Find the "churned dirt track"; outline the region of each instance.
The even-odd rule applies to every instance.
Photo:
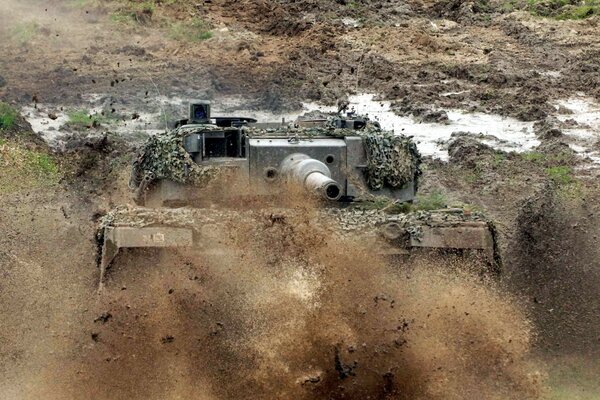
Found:
[[[97,298],[95,221],[112,206],[130,201],[125,186],[130,146],[120,140],[73,137],[64,153],[55,154],[66,172],[58,183],[0,194],[0,313],[4,321],[0,329],[0,397],[12,399],[45,398],[153,399],[308,398],[421,398],[425,399],[594,398],[599,392],[594,374],[599,346],[599,293],[597,181],[583,169],[575,182],[557,183],[548,177],[546,169],[577,163],[550,155],[541,162],[483,151],[427,164],[423,184],[424,194],[442,190],[449,199],[483,208],[498,224],[506,274],[498,283],[438,270],[439,259],[414,266],[387,265],[366,252],[364,243],[330,242],[321,228],[296,220],[271,226],[262,220],[238,225],[217,237],[216,256],[187,253],[125,252],[118,257],[107,294]],[[394,101],[397,113],[417,113],[429,108],[457,108],[501,113],[525,120],[543,119],[553,108],[552,101],[580,92],[599,100],[600,42],[597,17],[579,21],[557,21],[505,10],[500,2],[236,1],[214,0],[210,2],[156,2],[151,12],[143,12],[143,2],[2,1],[0,5],[0,98],[18,106],[41,102],[60,107],[79,106],[85,96],[100,93],[141,108],[157,94],[188,98],[242,95],[250,106],[284,111],[310,99],[333,103],[351,93],[372,92]],[[196,43],[178,39],[169,26],[195,18],[207,23],[213,37]],[[24,122],[20,133],[30,131]]]
[[[97,296],[95,217],[111,204],[124,199],[100,195],[106,190],[93,176],[80,176],[53,187],[3,195],[0,219],[2,276],[1,311],[5,322],[0,329],[2,378],[0,389],[9,398],[189,399],[270,398],[524,399],[545,398],[548,373],[568,394],[596,390],[589,373],[572,371],[594,371],[593,357],[597,348],[597,289],[595,209],[580,201],[561,198],[559,193],[534,196],[518,211],[516,230],[505,254],[506,274],[502,282],[472,276],[442,260],[387,263],[370,252],[368,240],[334,239],[327,228],[310,222],[315,205],[300,201],[286,204],[296,211],[273,223],[268,210],[254,218],[242,218],[220,229],[210,228],[213,253],[185,252],[123,251],[116,260],[103,295]],[[125,177],[116,180],[117,189],[125,184]],[[89,192],[90,182],[96,182],[96,191]]]
[[[598,52],[600,48],[597,16],[581,21],[558,21],[534,17],[524,12],[508,12],[504,2],[419,1],[395,2],[300,1],[296,2],[237,1],[185,2],[64,2],[63,1],[3,2],[3,56],[0,62],[4,84],[0,90],[4,97],[28,103],[35,94],[37,101],[66,104],[75,103],[86,93],[107,93],[132,101],[140,100],[148,90],[154,96],[155,83],[164,95],[244,95],[255,104],[275,110],[297,106],[299,101],[316,100],[333,103],[353,92],[373,92],[398,102],[401,113],[420,108],[445,107],[485,110],[529,120],[542,119],[552,108],[550,102],[580,91],[598,99]],[[210,31],[210,39],[197,42],[180,39],[170,26],[200,20]]]
[[[538,398],[542,390],[542,374],[530,355],[534,331],[517,299],[470,275],[439,270],[434,261],[407,271],[401,264],[389,265],[368,250],[368,243],[334,238],[327,230],[308,222],[312,207],[303,206],[287,218],[273,224],[268,218],[242,219],[213,233],[213,253],[122,252],[103,295],[97,297],[94,264],[93,223],[64,199],[60,208],[31,209],[31,202],[6,200],[2,227],[8,238],[3,244],[3,272],[2,311],[8,321],[0,331],[4,350],[2,392],[12,398],[174,399],[179,398],[342,398],[455,399],[470,398],[507,399]],[[38,202],[60,204],[52,195],[30,193]],[[39,228],[31,224],[39,219],[42,224]]]

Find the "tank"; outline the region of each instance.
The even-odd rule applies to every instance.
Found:
[[[136,202],[141,205],[159,206],[188,204],[202,199],[203,193],[197,188],[208,185],[208,181],[221,173],[226,173],[229,180],[225,184],[242,182],[252,188],[253,194],[275,195],[286,189],[286,184],[296,184],[306,189],[307,193],[316,195],[328,201],[349,202],[375,196],[384,196],[402,202],[412,201],[416,194],[418,178],[420,174],[420,157],[415,145],[410,138],[394,135],[381,129],[378,123],[352,114],[331,116],[327,119],[296,121],[292,123],[260,123],[249,117],[210,117],[210,102],[195,102],[190,105],[189,117],[177,122],[174,130],[151,140],[140,153],[134,165],[134,171],[130,185],[136,194]]]
[[[251,193],[253,197],[276,197],[282,195],[307,196],[317,200],[322,209],[317,221],[331,226],[341,234],[377,236],[380,244],[375,251],[392,256],[405,255],[417,250],[428,249],[479,252],[493,270],[499,268],[500,262],[496,249],[494,225],[482,215],[455,209],[424,212],[405,213],[379,209],[367,210],[360,205],[381,198],[394,205],[413,202],[417,193],[421,159],[412,138],[381,129],[378,122],[353,113],[323,115],[290,122],[258,122],[255,118],[230,116],[212,117],[210,101],[195,101],[190,104],[188,117],[176,122],[172,130],[149,138],[133,162],[130,184],[137,207],[119,207],[107,214],[100,223],[98,238],[101,244],[100,265],[100,290],[104,283],[108,269],[121,248],[184,247],[198,249],[210,242],[210,236],[202,228],[243,217],[234,207],[210,207],[203,199],[232,206],[242,201],[244,193]],[[276,211],[283,216],[296,211],[291,208]],[[263,218],[248,212],[243,218]]]

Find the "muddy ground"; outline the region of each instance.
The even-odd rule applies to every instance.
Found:
[[[0,393],[7,399],[49,398],[152,399],[306,398],[497,399],[513,398],[592,399],[600,396],[596,378],[600,346],[599,183],[594,165],[561,145],[561,137],[542,127],[540,148],[525,154],[500,152],[467,137],[450,145],[448,162],[427,158],[421,185],[422,196],[441,196],[443,203],[483,211],[496,223],[503,262],[503,276],[483,281],[435,259],[391,266],[372,257],[363,243],[330,242],[320,228],[303,221],[263,228],[262,236],[248,234],[264,222],[242,223],[217,237],[222,255],[204,258],[194,253],[129,252],[121,255],[106,296],[96,296],[97,219],[115,205],[131,202],[125,185],[134,148],[129,137],[102,133],[111,129],[77,127],[61,149],[48,147],[20,118],[15,128],[1,131],[0,250],[0,316]],[[600,101],[600,37],[598,16],[578,21],[558,21],[507,8],[505,2],[256,1],[154,2],[38,1],[20,2],[5,0],[0,5],[0,99],[18,109],[42,103],[50,109],[88,108],[90,98],[103,97],[105,113],[132,119],[131,110],[155,111],[157,98],[238,98],[246,108],[279,112],[298,109],[302,102],[317,101],[332,105],[351,94],[374,93],[392,102],[397,114],[422,115],[433,109],[459,109],[500,114],[535,122],[557,113],[555,102],[578,94]],[[199,19],[212,37],[196,41],[182,39],[178,32]],[[48,154],[57,168],[31,169],[28,159]],[[309,216],[312,205],[293,204]]]
[[[23,103],[35,100],[63,105],[76,104],[86,93],[112,94],[119,102],[142,102],[144,95],[191,96],[243,95],[251,104],[275,110],[289,109],[308,99],[334,103],[348,94],[370,92],[395,101],[402,112],[434,107],[475,109],[515,116],[525,120],[538,120],[552,110],[550,102],[580,91],[600,100],[598,79],[600,42],[597,17],[579,21],[559,21],[539,18],[522,11],[509,12],[504,2],[419,1],[395,2],[366,1],[346,2],[329,1],[269,2],[263,1],[157,2],[145,12],[137,2],[63,2],[58,1],[5,2],[2,29],[11,40],[3,42],[1,95],[5,98]],[[180,40],[171,27],[194,19],[203,21],[213,37],[203,41]]]

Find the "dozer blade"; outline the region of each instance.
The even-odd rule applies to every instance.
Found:
[[[100,265],[99,292],[103,289],[104,280],[106,272],[112,262],[116,256],[120,248],[175,247],[188,247],[193,245],[193,233],[190,228],[176,227],[133,227],[119,226],[117,227],[109,226],[104,229],[104,239]]]
[[[410,242],[410,247],[436,248],[459,249],[470,249],[483,250],[489,260],[494,260],[494,241],[491,230],[486,222],[463,222],[453,226],[422,226],[419,237],[411,235]]]
[[[104,235],[100,266],[99,292],[102,290],[107,271],[120,248],[179,247],[194,247],[194,253],[219,256],[225,250],[228,254],[236,250],[220,246],[220,238],[228,236],[228,232],[241,223],[255,228],[257,234],[277,224],[292,224],[297,211],[288,209],[250,210],[222,210],[203,208],[156,209],[140,207],[119,207],[107,214],[100,228]],[[314,226],[334,227],[328,230],[330,234],[355,238],[364,235],[365,239],[375,238],[379,244],[371,250],[383,255],[397,256],[410,255],[413,248],[475,250],[484,254],[487,261],[497,270],[501,261],[495,243],[495,229],[492,223],[480,215],[466,214],[461,210],[450,209],[390,215],[381,210],[339,209],[332,208],[319,211],[312,216]],[[300,220],[305,221],[305,216]]]

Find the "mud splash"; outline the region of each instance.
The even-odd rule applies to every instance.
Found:
[[[60,369],[39,366],[39,374],[29,377],[29,397],[119,399],[253,399],[276,398],[313,399],[535,399],[540,395],[540,373],[528,359],[533,336],[531,325],[515,300],[480,278],[439,268],[435,259],[412,267],[372,255],[368,238],[342,239],[325,226],[312,223],[312,207],[298,204],[275,221],[267,215],[206,227],[212,234],[202,240],[212,251],[166,252],[124,251],[117,259],[104,295],[90,307],[94,315],[81,327],[76,327],[88,340],[77,352],[67,351],[59,358]]]

